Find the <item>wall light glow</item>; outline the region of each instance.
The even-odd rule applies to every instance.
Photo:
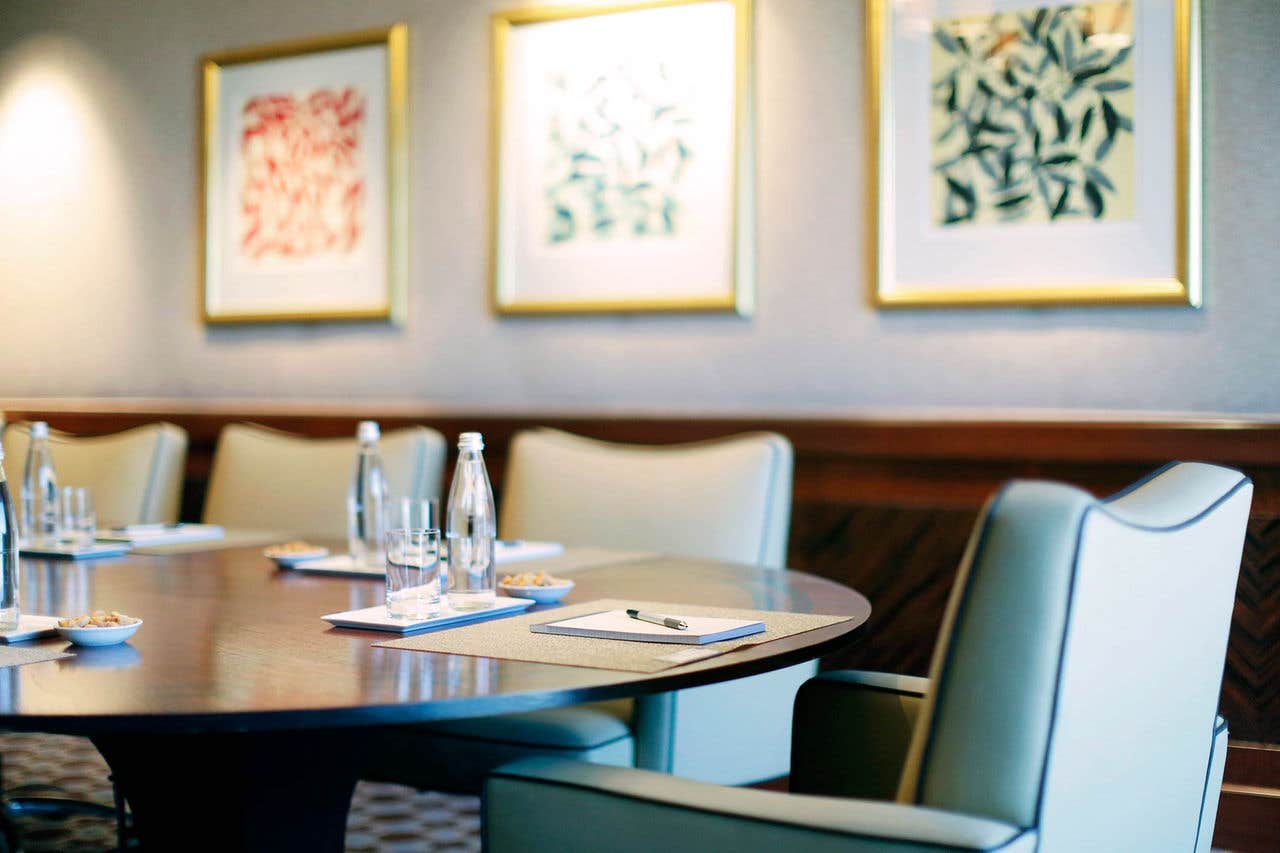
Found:
[[[0,266],[4,279],[0,292],[0,314],[21,317],[30,332],[45,322],[60,328],[77,323],[94,332],[80,337],[86,347],[95,335],[108,336],[109,324],[98,319],[111,301],[119,304],[124,294],[121,285],[137,275],[139,257],[136,225],[122,151],[121,129],[127,128],[128,102],[117,96],[119,86],[94,55],[78,43],[59,37],[34,37],[0,55]],[[56,359],[46,352],[36,363],[52,364]]]
[[[18,78],[10,89],[0,97],[0,188],[4,188],[6,197],[12,198],[11,193],[26,193],[33,190],[56,191],[74,184],[86,167],[86,138],[89,131],[82,106],[68,82],[55,73],[44,71]]]

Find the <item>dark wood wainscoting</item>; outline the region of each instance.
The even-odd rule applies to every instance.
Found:
[[[1074,483],[1101,495],[1115,491],[1170,459],[1203,460],[1238,467],[1254,478],[1255,493],[1231,633],[1221,705],[1235,741],[1266,745],[1280,743],[1280,424],[1218,421],[1134,422],[913,421],[907,422],[748,418],[463,416],[401,410],[381,417],[377,411],[317,414],[243,411],[188,412],[176,406],[138,411],[50,411],[9,409],[8,420],[43,418],[59,429],[87,434],[108,432],[163,418],[188,430],[191,441],[182,513],[185,519],[198,519],[218,431],[228,422],[247,421],[314,436],[351,435],[358,417],[378,418],[385,429],[423,423],[452,438],[465,429],[486,433],[486,457],[499,496],[507,444],[517,430],[545,425],[607,440],[642,443],[682,442],[765,428],[787,435],[796,450],[796,464],[789,565],[844,582],[866,593],[874,607],[872,619],[850,647],[824,661],[824,666],[865,668],[924,674],[959,558],[981,504],[1003,481],[1015,477],[1049,478]],[[1280,787],[1280,761],[1262,762],[1233,748],[1223,809],[1234,808],[1248,825],[1236,834],[1229,819],[1220,821],[1218,845],[1238,850],[1259,849],[1257,814],[1280,828],[1280,799],[1249,794]],[[1265,842],[1280,850],[1280,829],[1273,829]],[[1251,767],[1247,782],[1231,779],[1237,768]]]

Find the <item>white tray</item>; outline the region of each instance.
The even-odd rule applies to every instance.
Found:
[[[0,643],[15,643],[38,638],[57,636],[58,617],[27,614],[21,614],[17,628],[11,631],[0,633]]]
[[[330,614],[320,617],[336,627],[367,629],[401,634],[470,623],[513,614],[524,610],[535,603],[532,599],[498,597],[492,607],[480,610],[456,611],[449,608],[447,602],[442,599],[440,614],[433,618],[414,622],[391,618],[387,614],[385,603],[363,609]]]
[[[20,551],[21,555],[34,558],[79,560],[121,556],[127,554],[130,549],[128,543],[109,541],[98,541],[92,546],[68,545],[34,546],[21,546]]]
[[[357,564],[348,553],[317,558],[308,558],[288,560],[276,559],[277,564],[286,569],[310,573],[370,577],[384,577],[386,568],[382,565],[370,566]],[[558,555],[565,550],[561,543],[537,542],[519,540],[496,540],[495,545],[495,566]],[[447,564],[447,559],[441,562]]]

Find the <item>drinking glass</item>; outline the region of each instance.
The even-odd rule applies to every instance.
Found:
[[[88,547],[93,545],[96,537],[96,514],[91,488],[67,486],[62,489],[62,517],[61,522],[62,538],[74,547]]]
[[[393,504],[394,510],[397,514],[392,518],[390,526],[408,529],[441,529],[439,513],[439,502],[437,498],[423,499],[408,497],[402,497]]]
[[[386,602],[388,617],[416,621],[438,616],[440,605],[440,529],[420,528],[394,528],[387,531],[385,538],[386,552]]]

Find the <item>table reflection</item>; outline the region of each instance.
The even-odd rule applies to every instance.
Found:
[[[20,707],[20,701],[21,697],[19,671],[20,667],[13,666],[0,669],[0,713],[11,713],[17,711]]]
[[[64,616],[89,613],[94,590],[95,564],[87,562],[81,562],[23,558],[20,565],[20,606],[23,613]]]
[[[365,670],[366,697],[370,700],[382,699],[403,702],[435,700],[489,694],[496,680],[499,661],[489,658],[436,654],[374,647],[370,651],[368,665]],[[391,695],[387,695],[389,686]]]

